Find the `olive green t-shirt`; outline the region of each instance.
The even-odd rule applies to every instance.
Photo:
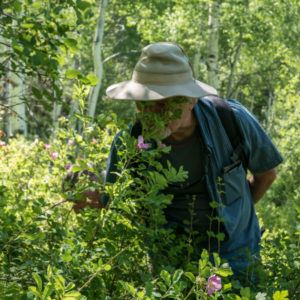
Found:
[[[212,209],[209,205],[209,197],[206,186],[204,172],[205,168],[203,154],[204,156],[204,147],[199,128],[197,127],[193,134],[184,140],[179,142],[168,143],[164,141],[164,143],[171,147],[171,151],[167,154],[164,153],[160,161],[166,169],[168,160],[177,171],[182,165],[184,170],[188,171],[188,177],[185,182],[171,183],[163,192],[166,194],[171,194],[174,196],[172,202],[165,210],[165,215],[168,222],[173,222],[180,226],[196,230],[200,233],[205,233],[209,229],[210,221],[208,216],[212,216]]]

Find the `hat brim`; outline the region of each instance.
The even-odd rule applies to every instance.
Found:
[[[187,97],[196,98],[202,97],[210,95],[217,95],[217,92],[215,88],[204,83],[196,80],[188,82],[183,84],[169,85],[159,85],[141,84],[131,80],[126,81],[109,86],[106,91],[107,97],[112,99],[119,100],[124,100],[145,101],[150,100],[152,101],[159,100],[175,96],[183,96]]]

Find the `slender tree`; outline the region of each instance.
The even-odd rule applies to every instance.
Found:
[[[214,87],[218,90],[219,89],[218,68],[218,50],[219,44],[218,46],[219,36],[219,15],[220,5],[219,0],[214,0],[209,6],[209,19],[208,23],[209,27],[209,35],[207,47],[207,58],[208,80],[208,84]]]
[[[95,36],[93,47],[93,51],[94,67],[95,74],[98,78],[98,82],[91,90],[88,101],[88,115],[94,118],[97,103],[99,95],[103,73],[103,64],[101,54],[101,46],[103,39],[104,28],[105,20],[105,14],[108,0],[101,0],[99,7],[99,14],[96,27]]]
[[[20,73],[21,74],[16,74],[11,72],[10,80],[11,90],[11,98],[10,105],[11,103],[12,113],[10,114],[11,134],[19,133],[23,134],[26,139],[27,133],[26,112],[26,108],[24,100],[25,91],[24,78],[24,74]]]

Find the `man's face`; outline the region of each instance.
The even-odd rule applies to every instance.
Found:
[[[171,98],[165,99],[157,101],[137,101],[136,103],[138,111],[138,117],[141,119],[143,126],[146,126],[148,130],[156,131],[162,140],[167,137],[181,129],[190,117],[191,111],[194,105],[194,101],[185,97],[173,97]]]

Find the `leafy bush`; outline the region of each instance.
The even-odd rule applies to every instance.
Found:
[[[212,262],[207,251],[198,254],[199,260],[193,261],[188,254],[193,250],[188,239],[182,239],[176,246],[169,248],[175,236],[172,230],[162,228],[165,220],[161,209],[171,201],[171,197],[162,196],[158,192],[170,182],[183,180],[186,175],[184,170],[177,171],[169,165],[165,170],[156,160],[168,147],[151,148],[138,146],[137,141],[125,132],[121,137],[126,147],[118,147],[121,157],[116,172],[117,180],[115,184],[107,184],[104,191],[111,197],[107,209],[97,210],[87,207],[76,215],[72,208],[79,194],[86,188],[103,190],[103,172],[111,142],[118,129],[116,117],[100,116],[98,120],[101,126],[86,125],[83,137],[71,130],[67,120],[61,120],[61,127],[56,136],[47,143],[37,140],[29,143],[20,137],[10,140],[9,145],[1,144],[0,153],[0,221],[1,249],[0,268],[1,272],[0,299],[205,299],[288,299],[297,298],[299,279],[296,272],[299,267],[298,245],[288,233],[272,231],[270,227],[264,237],[262,248],[262,257],[265,268],[260,267],[260,282],[240,282],[233,277],[230,267],[214,253]],[[75,164],[74,171],[89,169],[97,174],[100,179],[98,183],[87,181],[82,185],[78,185],[71,194],[62,192],[61,184],[67,169]],[[166,256],[161,255],[163,249],[167,252]],[[89,163],[97,164],[94,168]],[[176,269],[180,262],[181,269]],[[282,222],[275,219],[276,224]],[[274,209],[270,213],[277,213]]]

